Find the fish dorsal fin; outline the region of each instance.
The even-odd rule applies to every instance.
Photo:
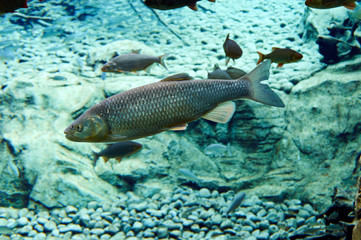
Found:
[[[220,68],[218,64],[214,64],[214,66],[213,70],[219,70]]]
[[[140,54],[141,50],[142,49],[136,49],[138,50],[134,50],[130,53],[133,54]]]
[[[276,47],[272,47],[272,52],[278,50],[280,48]]]
[[[356,7],[357,6],[355,2],[351,2],[353,3],[349,3],[345,5],[342,5],[346,8],[352,10],[354,10]]]
[[[220,104],[210,112],[201,117],[203,118],[212,121],[220,123],[227,123],[232,117],[234,113],[236,108],[235,103],[231,101],[228,101]]]
[[[231,34],[228,33],[225,41],[227,41],[229,39],[229,35]]]
[[[198,7],[196,3],[192,4],[189,4],[188,7],[193,10],[196,11],[198,10]]]
[[[187,74],[185,73],[178,73],[180,74],[175,74],[165,78],[160,81],[160,82],[173,81],[179,81],[192,80],[194,79]]]

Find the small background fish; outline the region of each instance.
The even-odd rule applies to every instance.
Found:
[[[145,0],[144,4],[149,7],[154,8],[160,10],[169,10],[179,8],[186,6],[195,11],[199,10],[198,9],[197,6],[197,2],[201,0]],[[215,2],[215,0],[209,0],[207,1],[214,2]]]
[[[143,146],[142,144],[132,141],[128,141],[124,142],[121,142],[110,145],[109,147],[97,153],[93,151],[93,156],[94,166],[99,157],[102,157],[106,163],[110,158],[115,158],[120,162],[124,156],[125,157],[126,157],[134,154],[141,150]]]
[[[257,64],[261,63],[264,59],[269,59],[273,62],[274,62],[278,63],[277,67],[282,67],[284,64],[289,63],[293,63],[299,61],[303,58],[303,55],[300,53],[291,49],[285,48],[281,48],[273,47],[271,53],[267,54],[261,54],[263,53],[256,51],[259,55],[259,59],[257,63]]]
[[[239,58],[242,56],[243,52],[240,46],[233,40],[229,38],[229,34],[228,34],[225,41],[223,45],[223,47],[226,57],[226,66],[231,58],[234,62],[234,60]]]

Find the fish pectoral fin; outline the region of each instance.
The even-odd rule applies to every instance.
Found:
[[[236,107],[234,102],[230,101],[228,101],[220,104],[210,112],[201,117],[203,118],[212,121],[220,123],[227,123],[232,117],[235,111]]]
[[[140,54],[141,50],[142,49],[136,49],[138,50],[134,50],[130,53],[133,54]]]
[[[186,130],[186,129],[188,125],[189,124],[181,124],[167,129],[167,130],[180,131]]]
[[[354,2],[344,5],[343,6],[348,9],[353,10],[355,9],[357,5],[355,4],[357,3]]]
[[[194,4],[192,4],[188,5],[189,8],[195,11],[199,10],[198,9],[198,7],[196,3]]]
[[[175,74],[165,78],[161,80],[160,81],[160,82],[173,81],[178,81],[193,80],[192,76],[191,78],[187,73],[178,73],[180,74]]]

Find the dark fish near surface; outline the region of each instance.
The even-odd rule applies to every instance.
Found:
[[[150,136],[168,130],[186,130],[187,123],[198,119],[202,117],[215,122],[225,123],[229,121],[235,110],[235,105],[231,100],[246,98],[276,107],[284,107],[282,100],[265,84],[260,82],[268,79],[271,62],[267,60],[258,66],[247,75],[236,80],[218,80],[214,79],[198,80],[192,80],[178,75],[172,76],[158,82],[131,89],[108,98],[90,108],[65,129],[66,138],[72,141],[83,142],[120,142]]]
[[[142,144],[132,141],[124,141],[126,142],[121,142],[110,145],[109,147],[97,153],[93,151],[94,159],[94,165],[99,157],[102,157],[106,163],[110,158],[115,158],[120,162],[123,157],[126,157],[134,154],[139,151],[140,151],[143,146]]]
[[[221,69],[220,68],[218,64],[215,64],[214,67],[213,71],[209,73],[208,74],[208,79],[228,79],[228,80],[232,79],[226,71]]]
[[[28,8],[27,4],[27,0],[0,0],[0,14],[4,14],[6,13],[13,12],[18,9],[21,8]]]
[[[201,0],[145,0],[144,4],[149,7],[161,10],[169,10],[179,8],[186,6],[195,11],[199,10],[198,9],[197,6],[197,2]],[[214,2],[215,2],[215,0],[209,0],[207,1]]]
[[[162,65],[166,70],[167,68],[164,61],[167,58],[168,54],[165,54],[161,56],[157,57],[156,57],[149,55],[139,54],[140,50],[136,50],[131,53],[118,56],[112,59],[104,65],[101,69],[104,72],[135,72],[137,71],[144,70],[154,63],[158,63]]]
[[[327,9],[334,8],[338,7],[343,6],[347,8],[352,10],[356,8],[356,0],[306,0],[305,3],[305,5],[312,8],[323,9]]]
[[[240,69],[233,67],[228,67],[227,70],[225,70],[232,79],[237,79],[241,77],[242,77],[248,73]]]
[[[229,34],[228,34],[224,43],[223,46],[224,51],[227,58],[226,61],[226,66],[231,58],[232,59],[234,60],[239,58],[242,56],[243,52],[241,48],[234,40],[230,39],[229,38]]]
[[[229,206],[226,213],[227,215],[232,212],[239,207],[242,202],[244,199],[246,195],[244,192],[241,192],[236,195],[235,196],[233,200]]]
[[[269,59],[273,62],[274,62],[278,63],[277,67],[282,67],[284,64],[289,63],[297,62],[303,58],[303,55],[300,53],[291,49],[285,48],[278,48],[274,47],[273,49],[272,47],[272,52],[268,54],[263,54],[259,52],[257,52],[259,55],[259,59],[257,63],[258,64],[264,60],[265,59]]]

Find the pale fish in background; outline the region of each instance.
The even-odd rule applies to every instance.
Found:
[[[134,154],[141,150],[143,146],[142,144],[132,141],[127,141],[125,142],[121,142],[110,145],[109,147],[97,153],[93,151],[93,157],[94,165],[99,157],[102,157],[106,163],[110,158],[115,158],[119,162],[121,161],[123,157],[126,157]]]
[[[222,144],[216,143],[218,144],[212,144],[208,146],[204,149],[204,153],[209,156],[217,157],[224,156],[227,152],[227,155],[230,151],[229,150],[229,144],[228,142],[227,146]]]
[[[13,174],[14,176],[18,177],[20,176],[20,172],[18,168],[15,163],[11,160],[9,160],[8,164],[8,168],[9,172]]]
[[[179,171],[179,172],[186,177],[186,178],[194,183],[198,184],[198,186],[199,186],[203,185],[203,181],[194,175],[189,169],[182,168],[177,170]]]
[[[234,198],[230,204],[228,208],[226,213],[227,215],[232,212],[239,207],[242,202],[244,199],[246,195],[244,192],[238,192],[240,193],[236,194]]]
[[[235,103],[230,100],[246,98],[276,107],[284,107],[285,105],[279,97],[267,84],[260,83],[268,79],[271,61],[267,60],[243,77],[235,80],[217,80],[213,79],[195,80],[183,74],[179,74],[168,77],[160,81],[135,88],[119,93],[100,102],[89,109],[85,112],[66,128],[64,132],[68,140],[79,142],[121,142],[149,136],[168,130],[185,130],[188,123],[196,120],[202,117],[211,121],[222,123],[228,123],[235,111]]]

